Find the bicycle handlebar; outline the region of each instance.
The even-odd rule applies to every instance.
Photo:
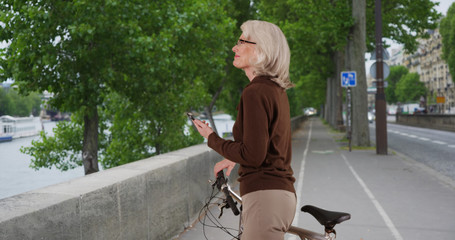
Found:
[[[240,213],[237,207],[237,206],[229,192],[228,186],[227,185],[227,181],[224,175],[223,169],[217,173],[216,185],[219,190],[223,192],[226,197],[226,201],[228,205],[228,207],[232,209],[233,213],[237,216]]]

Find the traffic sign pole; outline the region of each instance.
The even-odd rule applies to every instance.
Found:
[[[381,0],[375,0],[375,26],[376,48],[376,63],[377,87],[375,108],[376,112],[376,151],[378,155],[387,155],[388,144],[387,143],[387,133],[386,110],[386,105],[384,89],[383,66],[383,55],[382,48],[383,50],[382,37],[382,29]]]
[[[352,114],[351,107],[352,109],[351,92],[351,87],[355,87],[357,82],[356,73],[355,71],[348,71],[346,72],[341,72],[341,86],[346,88],[346,105],[347,109],[346,114],[347,136],[349,143],[349,150],[351,153],[352,147],[351,148],[352,131]]]
[[[351,138],[352,140],[352,117],[351,110],[352,106],[351,95],[351,89],[352,88],[348,87],[346,89],[347,113],[346,111],[347,129],[347,136],[349,144],[349,152],[353,151],[352,150],[351,143],[352,143]]]

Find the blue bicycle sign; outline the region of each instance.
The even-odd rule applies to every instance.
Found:
[[[341,72],[341,86],[344,87],[355,87],[356,85],[356,72],[354,71],[348,71],[344,72]]]

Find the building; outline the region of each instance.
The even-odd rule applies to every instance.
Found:
[[[392,52],[390,58],[387,62],[390,65],[388,66],[393,66],[402,65],[403,61],[403,57],[404,51],[403,46],[399,46],[399,47],[392,49]]]
[[[414,72],[420,74],[420,81],[424,82],[429,92],[426,98],[426,104],[428,108],[434,112],[455,114],[455,87],[447,63],[442,58],[442,38],[439,32],[439,28],[434,30],[429,30],[428,33],[430,37],[427,39],[418,39],[419,46],[416,52],[411,54],[407,54],[401,49],[396,49],[392,52],[391,65],[404,65],[410,72]]]
[[[428,105],[432,105],[438,109],[441,113],[455,113],[455,87],[447,63],[441,58],[442,54],[442,39],[438,29],[430,32],[430,38],[425,40],[422,45],[422,50],[420,58],[421,64],[420,80],[425,83],[425,85],[429,91],[428,100]],[[436,98],[444,101],[438,104]]]

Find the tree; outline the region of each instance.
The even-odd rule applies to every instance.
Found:
[[[369,129],[367,115],[368,110],[367,101],[367,90],[365,64],[364,58],[366,50],[366,0],[352,0],[352,16],[354,20],[354,24],[351,29],[347,41],[347,48],[346,52],[348,69],[356,71],[357,75],[357,86],[352,89],[352,135],[351,133],[352,140],[352,144],[358,146],[370,146]]]
[[[455,26],[455,3],[453,3],[447,12],[447,15],[441,20],[440,27],[440,31],[442,38],[442,51],[443,53],[442,57],[447,63],[449,68],[450,74],[451,72],[453,82],[455,83]]]
[[[218,84],[214,84],[209,88],[209,92],[212,97],[212,100],[209,106],[206,106],[206,112],[215,105],[230,115],[235,119],[237,116],[237,106],[243,89],[249,82],[245,75],[244,71],[236,68],[233,65],[233,55],[232,48],[237,41],[241,34],[241,30],[240,27],[245,21],[257,18],[257,7],[255,3],[251,4],[251,1],[239,0],[230,0],[226,7],[226,11],[230,13],[231,18],[235,19],[236,23],[231,36],[227,36],[228,44],[227,42],[228,54],[226,60],[225,75],[223,78],[218,80]]]
[[[386,99],[387,103],[391,104],[395,104],[399,101],[397,96],[395,93],[396,87],[397,89],[397,84],[401,78],[409,73],[409,71],[406,67],[402,66],[392,66],[390,69],[390,73],[388,77],[385,79],[388,83],[388,86],[389,87],[385,88]]]
[[[334,76],[336,65],[334,61],[334,57],[337,51],[343,49],[346,43],[346,33],[352,24],[350,13],[345,11],[348,7],[346,1],[267,1],[259,1],[258,6],[260,17],[264,19],[275,23],[281,27],[287,38],[291,49],[291,58],[290,75],[291,79],[297,86],[288,91],[291,107],[291,112],[293,116],[302,114],[302,108],[311,106],[319,109],[320,105],[325,102],[327,109],[339,110],[341,119],[341,110],[336,108],[335,102],[340,102],[339,88],[332,88],[327,85],[336,84],[336,78],[331,78]],[[332,93],[337,93],[336,98],[331,94],[326,94],[326,90],[330,89]],[[335,114],[333,118],[326,118],[330,123],[335,122]]]
[[[441,14],[439,14],[435,8],[439,3],[429,0],[415,0],[411,1],[405,0],[381,0],[382,8],[383,38],[387,38],[404,45],[404,49],[408,52],[415,52],[418,46],[417,39],[424,38],[428,38],[429,36],[426,32],[427,29],[434,29],[437,27]],[[375,16],[374,12],[375,0],[367,0],[366,14],[367,20],[367,26],[366,39],[368,51],[373,51],[375,47]]]
[[[381,1],[382,7],[382,15],[383,37],[391,39],[403,44],[406,50],[413,53],[418,46],[417,39],[428,37],[426,33],[426,29],[434,29],[440,16],[433,7],[438,4],[428,0],[419,0],[413,1],[399,0],[393,1]],[[352,99],[355,106],[353,106],[353,144],[362,146],[369,145],[368,128],[368,124],[366,124],[367,98],[365,93],[366,81],[363,61],[360,61],[355,64],[350,66],[363,68],[359,77],[358,86],[354,89]],[[361,21],[364,16],[366,24],[365,33],[361,33],[362,37],[366,35],[365,43],[358,42],[351,46],[359,52],[366,44],[370,51],[374,49],[375,41],[375,16],[374,12],[376,0],[366,0],[366,8],[359,8],[359,6],[364,6],[362,1],[353,0],[353,10],[353,18]],[[347,58],[355,61],[360,60],[360,54],[356,57]],[[348,42],[355,41],[355,38],[348,38]],[[365,11],[365,14],[360,13],[359,11]]]
[[[396,86],[395,93],[397,97],[398,101],[402,102],[402,103],[419,101],[420,97],[422,96],[426,96],[427,90],[423,82],[420,81],[420,77],[418,73],[409,73],[407,74],[402,76]]]
[[[139,160],[134,158],[159,154],[182,146],[189,141],[181,141],[186,121],[184,112],[192,108],[197,108],[207,101],[205,78],[209,75],[220,75],[226,55],[225,47],[219,39],[228,34],[233,22],[226,14],[223,8],[225,1],[168,1],[164,2],[146,1],[114,1],[105,2],[93,1],[2,1],[0,20],[5,23],[0,35],[0,41],[5,40],[11,43],[0,59],[0,66],[5,70],[0,75],[1,79],[13,78],[22,92],[47,90],[53,93],[52,106],[73,113],[72,124],[59,124],[59,132],[69,131],[82,139],[67,139],[62,134],[53,139],[41,139],[47,148],[39,147],[41,142],[35,142],[33,147],[24,151],[35,151],[35,163],[44,167],[48,163],[64,170],[73,163],[84,164],[86,174],[98,171],[98,152],[107,155],[101,157],[101,161],[107,160],[105,166],[114,166],[121,163]],[[48,150],[51,155],[60,155],[60,162],[42,162],[44,155],[39,149]],[[73,150],[82,155],[78,157],[65,159],[63,152]],[[112,150],[121,145],[122,152]],[[103,136],[108,127],[111,135]],[[61,141],[67,141],[59,146],[52,145]],[[142,154],[129,154],[138,151]]]
[[[5,115],[10,115],[11,109],[11,101],[7,94],[7,92],[2,88],[0,88],[0,116]]]
[[[38,116],[40,111],[41,98],[39,94],[35,93],[31,93],[27,96],[23,96],[19,95],[17,91],[13,88],[6,91],[2,88],[0,88],[0,115],[8,115],[22,117],[27,117],[31,115]]]

